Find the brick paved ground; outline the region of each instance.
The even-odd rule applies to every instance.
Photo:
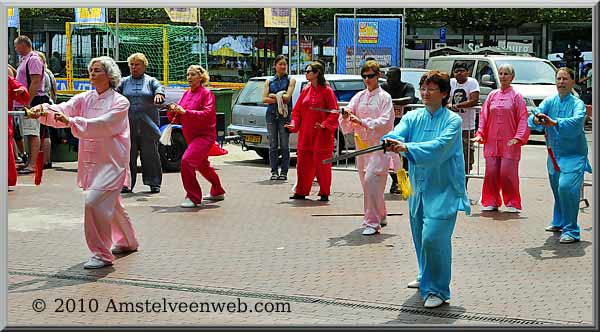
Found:
[[[362,196],[357,173],[339,170],[334,172],[331,202],[293,202],[288,199],[296,174],[292,169],[288,183],[268,182],[269,170],[252,152],[241,152],[237,146],[229,147],[231,155],[213,159],[227,191],[226,200],[195,209],[178,208],[184,194],[178,173],[165,174],[163,188],[159,195],[150,195],[139,179],[135,194],[124,195],[126,207],[133,220],[141,244],[140,251],[117,259],[113,267],[90,272],[81,268],[88,255],[83,237],[82,216],[83,194],[75,185],[75,163],[61,163],[44,173],[44,185],[35,188],[30,177],[19,177],[20,184],[8,196],[9,241],[8,245],[9,297],[8,320],[11,325],[84,324],[283,325],[305,325],[454,324],[458,325],[591,324],[593,320],[592,299],[592,215],[593,207],[591,186],[585,189],[592,206],[581,211],[582,241],[571,245],[558,245],[558,236],[543,230],[550,220],[553,200],[546,176],[544,145],[527,145],[521,167],[524,212],[518,215],[501,212],[480,212],[479,206],[474,206],[472,216],[459,215],[453,238],[454,257],[451,304],[425,311],[415,291],[404,286],[416,276],[417,269],[407,216],[407,202],[386,194],[389,213],[406,215],[389,217],[389,224],[379,235],[368,237],[361,236],[361,217],[332,215],[362,212]],[[235,302],[238,298],[251,306],[258,302],[289,302],[291,312],[267,313],[103,313],[108,301],[159,301],[163,298],[173,302]],[[101,308],[97,313],[56,313],[54,298],[97,299]],[[475,201],[480,195],[482,180],[476,178],[469,181],[469,196]],[[42,314],[32,311],[32,301],[43,298],[48,307]],[[202,178],[203,189],[209,189]]]

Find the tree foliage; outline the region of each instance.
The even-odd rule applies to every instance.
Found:
[[[578,21],[591,22],[592,9],[584,8],[406,8],[407,23],[412,24],[440,22],[453,29],[465,28],[471,30],[487,31],[509,27],[516,27],[528,22],[535,23],[548,23]],[[201,10],[201,21],[207,21],[229,19],[250,22],[255,22],[262,17],[262,8],[209,8]],[[168,16],[163,8],[122,8],[120,12],[120,21],[125,22],[156,23],[169,23]],[[301,8],[300,13],[301,24],[314,25],[319,25],[323,22],[332,21],[336,13],[353,14],[352,8]],[[72,8],[21,8],[21,14],[22,18],[47,18],[51,17],[69,19],[74,19],[74,12]],[[402,8],[360,8],[356,10],[360,14],[402,14]],[[113,22],[115,15],[115,9],[111,8],[108,12],[109,17]]]

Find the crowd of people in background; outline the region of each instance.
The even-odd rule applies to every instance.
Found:
[[[418,87],[424,107],[408,111],[403,106],[414,101],[414,86],[401,80],[400,68],[389,68],[386,83],[380,86],[381,69],[375,60],[365,60],[360,72],[366,88],[353,97],[344,109],[340,109],[335,94],[325,78],[325,66],[316,60],[305,68],[306,84],[292,108],[290,101],[296,82],[288,76],[288,62],[285,56],[278,56],[273,63],[275,75],[264,83],[262,99],[267,106],[266,120],[270,138],[270,180],[287,180],[289,168],[289,134],[298,133],[296,183],[291,200],[307,200],[316,176],[319,201],[328,202],[331,194],[332,166],[322,161],[332,157],[336,130],[354,134],[356,146],[361,148],[383,144],[385,150],[356,157],[356,166],[364,197],[363,236],[378,234],[388,221],[384,195],[388,174],[404,166],[408,170],[412,193],[408,198],[410,226],[419,269],[409,288],[418,288],[426,308],[438,307],[449,300],[452,263],[452,235],[459,210],[470,215],[471,205],[467,195],[467,178],[472,168],[475,142],[483,145],[486,168],[480,202],[482,211],[496,211],[503,203],[509,212],[522,213],[518,170],[522,146],[527,143],[531,128],[545,130],[548,151],[547,168],[555,202],[553,219],[545,231],[562,232],[559,243],[572,243],[581,240],[578,219],[580,191],[585,172],[591,172],[583,126],[586,118],[585,103],[572,93],[577,77],[570,68],[559,68],[556,74],[557,93],[544,99],[530,116],[522,96],[510,86],[516,74],[511,64],[498,67],[501,86],[488,94],[476,123],[479,88],[466,63],[455,63],[451,74],[433,70],[422,75]],[[15,155],[28,159],[18,174],[32,174],[38,150],[45,150],[49,127],[68,128],[79,141],[77,183],[85,192],[84,215],[85,238],[92,256],[83,267],[96,268],[112,265],[116,254],[138,250],[139,245],[129,216],[124,207],[121,194],[133,191],[136,180],[138,155],[141,156],[143,182],[153,194],[161,191],[162,175],[158,147],[159,142],[158,109],[165,99],[165,90],[158,80],[144,73],[150,61],[140,52],[127,58],[131,75],[123,78],[115,61],[108,57],[93,58],[88,65],[89,80],[94,89],[81,93],[62,103],[56,101],[56,84],[43,55],[33,50],[29,37],[20,36],[14,41],[16,52],[23,57],[17,69],[9,69],[9,108],[31,108],[32,116],[21,119],[20,126],[30,150],[25,154],[9,121],[9,146],[14,136],[21,155],[9,151],[9,186],[16,183]],[[199,207],[205,201],[225,200],[225,191],[217,173],[208,160],[216,140],[215,96],[207,87],[211,75],[200,65],[190,65],[186,72],[189,88],[177,103],[167,106],[169,121],[182,125],[187,148],[181,161],[181,181],[186,194],[180,206],[184,208]],[[208,195],[203,196],[196,171],[208,180],[211,187]],[[585,77],[578,81],[587,85],[587,94],[592,90],[590,65]],[[398,193],[398,180],[392,178],[391,193]],[[57,66],[52,57],[49,66]],[[400,165],[400,156],[408,162]]]

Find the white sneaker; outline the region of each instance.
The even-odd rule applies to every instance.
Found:
[[[196,204],[187,197],[186,197],[182,203],[180,205],[181,207],[186,208],[193,208],[197,206],[197,204]]]
[[[576,239],[568,235],[562,235],[560,238],[559,243],[564,244],[573,243],[577,241]]]
[[[103,261],[94,257],[92,257],[83,265],[84,269],[96,269],[112,265],[112,263]]]
[[[387,218],[383,218],[380,222],[380,226],[384,227],[388,225],[388,223],[386,219]]]
[[[439,306],[443,304],[445,302],[440,298],[435,295],[431,294],[427,297],[427,298],[424,304],[424,307],[427,308],[434,308]]]
[[[203,196],[203,200],[214,201],[221,201],[225,199],[225,197],[223,193],[222,195],[218,195],[214,196],[211,195]]]
[[[483,206],[481,209],[481,211],[497,211],[498,209],[497,207],[493,206]]]
[[[514,207],[507,207],[506,212],[513,213],[519,213],[523,211],[520,209],[518,209]]]
[[[418,280],[414,280],[410,282],[407,285],[408,288],[419,288],[420,286],[420,281]]]
[[[366,235],[367,236],[376,234],[378,231],[377,229],[370,227],[365,227],[365,228],[362,233],[362,235]]]

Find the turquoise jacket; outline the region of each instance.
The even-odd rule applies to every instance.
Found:
[[[414,110],[403,116],[400,123],[389,133],[382,137],[382,141],[386,138],[396,139],[405,143],[409,151],[402,153],[409,160],[409,176],[413,193],[409,198],[410,213],[415,216],[419,201],[423,199],[424,217],[438,219],[452,219],[460,209],[470,215],[470,205],[465,186],[464,161],[462,147],[462,120],[460,116],[444,107],[441,107],[433,113],[424,108]]]
[[[561,172],[567,173],[576,172],[592,171],[588,158],[588,148],[584,130],[586,115],[585,105],[580,99],[570,94],[561,99],[559,94],[545,98],[536,109],[534,113],[529,116],[528,121],[529,127],[536,130],[540,130],[544,129],[546,132],[546,143],[552,150]],[[552,119],[557,122],[558,126],[548,127],[534,124],[533,120],[534,114],[539,112],[546,114]],[[547,163],[547,169],[550,174],[556,174],[551,160],[548,156]]]

